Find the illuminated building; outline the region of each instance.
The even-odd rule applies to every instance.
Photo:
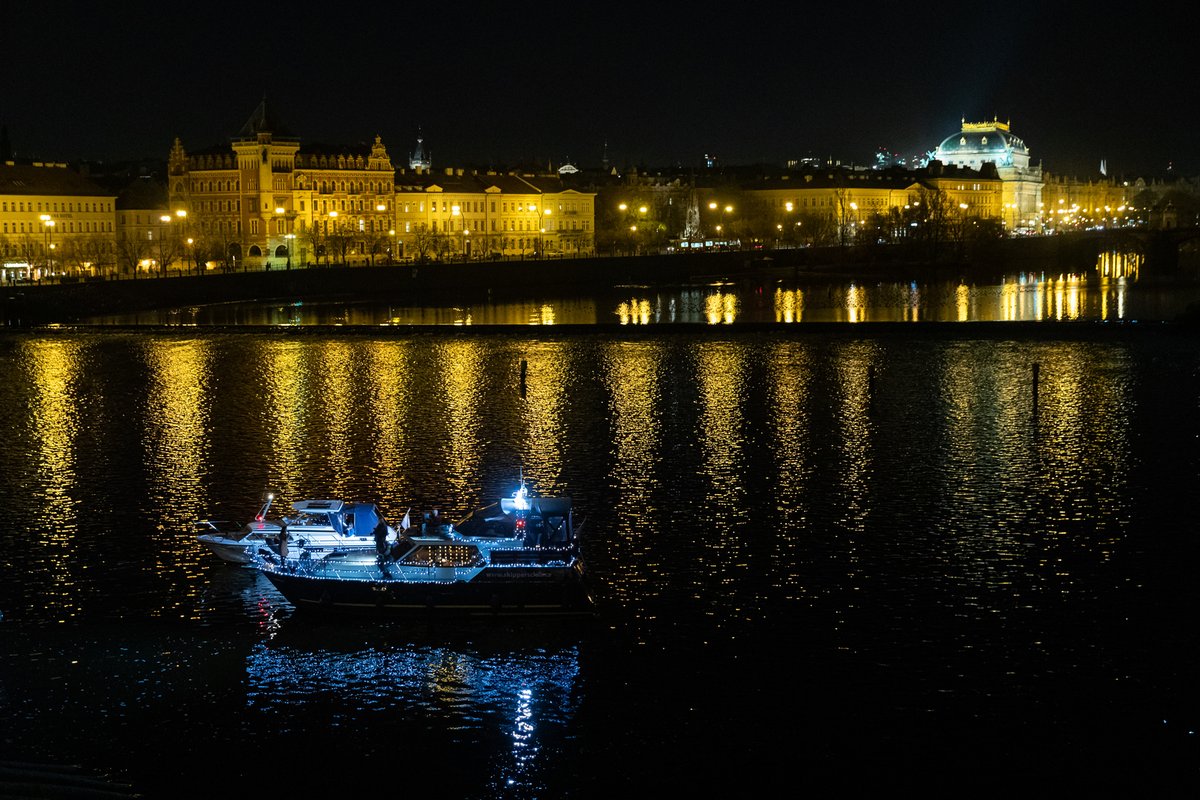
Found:
[[[847,242],[859,239],[860,233],[868,228],[880,236],[879,224],[892,228],[885,238],[898,239],[908,235],[909,226],[922,224],[928,217],[932,203],[939,202],[956,218],[1000,218],[1001,182],[990,165],[978,170],[933,162],[923,170],[857,171],[829,168],[799,174],[793,173],[745,185],[743,189],[754,201],[756,208],[743,216],[742,230],[749,226],[759,239],[826,244],[839,240]],[[715,229],[715,218],[709,226]]]
[[[1108,178],[1097,180],[1080,180],[1048,175],[1042,191],[1043,220],[1044,228],[1052,230],[1063,230],[1075,228],[1117,227],[1146,222],[1146,209],[1133,208],[1132,187]]]
[[[116,222],[114,207],[116,196],[62,163],[16,164],[10,161],[0,165],[0,279],[9,280],[45,277],[49,275],[98,275],[113,260]]]
[[[378,135],[372,145],[361,147],[302,146],[269,112],[265,98],[229,145],[188,153],[177,138],[168,159],[170,207],[186,210],[196,245],[234,268],[285,267],[323,261],[343,263],[372,263],[387,256],[392,226],[394,172],[388,153]]]
[[[141,176],[123,188],[116,198],[117,229],[115,242],[116,252],[116,273],[129,278],[135,274],[159,274],[163,264],[176,268],[186,268],[188,253],[183,229],[187,218],[172,214],[167,199],[166,187],[149,176]]]
[[[1009,124],[994,120],[990,122],[970,123],[963,119],[960,131],[945,138],[934,151],[934,158],[943,164],[982,170],[989,164],[994,165],[1000,180],[1001,195],[999,203],[1004,212],[1002,218],[1009,230],[1035,230],[1038,226],[1043,178],[1041,164],[1031,164],[1030,152],[1024,141],[1012,134]]]
[[[398,174],[396,188],[396,237],[402,241],[404,257],[422,259],[453,257],[484,258],[504,256],[573,255],[590,254],[594,247],[594,195],[565,187],[558,175],[479,174],[447,168],[442,175],[419,174]]]
[[[233,269],[302,266],[314,263],[376,264],[411,258],[480,257],[491,255],[587,254],[593,250],[592,195],[565,188],[558,176],[476,174],[450,169],[438,177],[430,173],[430,159],[421,137],[409,159],[411,171],[395,169],[380,136],[367,148],[303,145],[273,117],[264,99],[229,145],[189,153],[177,139],[169,158],[170,208],[186,211],[194,246]]]

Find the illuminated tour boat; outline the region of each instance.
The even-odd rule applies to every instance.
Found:
[[[447,524],[432,511],[417,525],[411,525],[407,512],[396,541],[385,543],[374,550],[316,549],[292,539],[285,555],[267,546],[258,548],[250,561],[296,608],[385,615],[434,610],[440,613],[475,614],[542,614],[591,613],[593,603],[586,586],[571,498],[531,497],[523,481],[514,495],[477,510],[456,524]]]
[[[225,561],[248,564],[255,552],[264,548],[278,555],[282,552],[285,557],[292,547],[311,554],[360,550],[375,552],[378,538],[393,545],[399,537],[396,529],[388,525],[375,504],[337,500],[304,500],[291,504],[292,514],[274,519],[268,517],[274,496],[268,493],[253,522],[246,524],[209,520],[197,521],[197,539]]]

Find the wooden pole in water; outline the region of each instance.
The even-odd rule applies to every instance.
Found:
[[[1033,410],[1036,411],[1038,403],[1040,363],[1034,362],[1032,366],[1032,402]]]
[[[527,363],[523,358],[520,362],[520,394],[523,399],[526,395],[526,385]]]

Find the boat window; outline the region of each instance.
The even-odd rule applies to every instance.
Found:
[[[481,566],[483,562],[477,547],[472,545],[450,544],[448,545],[420,545],[404,556],[400,563],[409,566],[459,567],[468,567]]]
[[[296,516],[287,518],[286,521],[289,526],[315,526],[332,527],[332,523],[329,515],[324,513],[306,513],[302,512]]]

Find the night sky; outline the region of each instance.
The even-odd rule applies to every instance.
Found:
[[[715,13],[687,3],[671,11],[635,4],[489,4],[325,4],[319,14],[302,5],[158,4],[125,3],[66,9],[55,3],[10,3],[0,26],[0,116],[18,158],[112,160],[165,156],[175,135],[191,150],[228,142],[264,96],[302,141],[356,144],[381,135],[397,163],[405,162],[420,128],[437,168],[450,165],[505,166],[527,162],[599,166],[606,145],[611,165],[694,166],[709,152],[730,165],[813,157],[865,164],[881,146],[906,157],[922,154],[959,129],[960,121],[1008,120],[1048,171],[1083,177],[1096,174],[1103,158],[1111,175],[1163,175],[1171,162],[1177,175],[1200,175],[1196,129],[1198,62],[1192,38],[1197,15],[1158,17],[1160,5],[1125,6],[1121,15],[1097,15],[1097,5],[972,3],[902,4],[726,5]]]

